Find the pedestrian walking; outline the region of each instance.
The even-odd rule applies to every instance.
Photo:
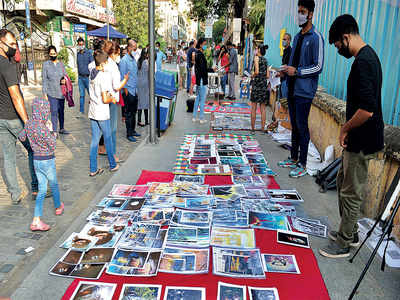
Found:
[[[64,64],[58,60],[58,54],[55,46],[51,45],[48,49],[49,60],[45,61],[42,68],[42,89],[45,99],[49,101],[50,105],[51,113],[51,119],[53,131],[57,133],[58,124],[59,122],[59,134],[70,134],[64,128],[64,115],[65,99],[63,94],[61,85],[66,85],[65,78],[67,75]]]
[[[89,112],[88,116],[90,120],[92,133],[92,138],[90,146],[90,171],[89,176],[93,177],[101,174],[104,170],[97,167],[97,160],[98,146],[101,135],[103,135],[108,159],[111,172],[117,171],[119,167],[116,163],[114,156],[111,134],[110,117],[110,111],[109,104],[112,103],[114,104],[118,101],[112,97],[112,88],[110,84],[112,80],[110,73],[106,71],[106,66],[108,63],[108,57],[106,53],[100,50],[96,50],[94,57],[96,67],[92,70],[89,78],[90,80],[90,95]]]
[[[251,105],[251,133],[255,135],[255,125],[257,109],[258,103],[260,107],[261,117],[261,130],[264,131],[266,120],[266,105],[268,104],[270,93],[268,89],[268,80],[269,76],[267,60],[266,60],[265,56],[268,46],[263,45],[259,45],[257,48],[256,56],[254,59],[254,70],[252,74],[252,86],[250,99]]]
[[[77,49],[77,56],[78,78],[78,82],[80,97],[80,113],[84,114],[85,104],[85,100],[86,90],[89,95],[89,70],[88,66],[93,60],[93,52],[86,48],[84,39],[80,37],[77,41],[78,44]]]
[[[186,65],[186,61],[187,57],[184,48],[180,45],[178,45],[177,59],[177,63],[179,68],[179,85],[180,89],[183,89],[185,85],[186,76],[186,70],[187,66]]]
[[[137,85],[138,97],[138,125],[142,127],[149,125],[149,115],[148,113],[150,97],[149,90],[149,71],[148,52],[146,47],[142,52],[138,62],[138,81]],[[142,123],[142,111],[145,118],[145,123]]]
[[[55,153],[56,143],[56,134],[52,128],[52,123],[49,118],[50,116],[50,105],[49,101],[43,98],[34,98],[32,105],[32,118],[26,122],[25,127],[19,135],[21,141],[29,140],[33,150],[33,161],[35,170],[38,180],[38,192],[35,205],[34,217],[29,229],[33,231],[48,231],[51,227],[41,220],[43,213],[43,204],[47,191],[47,185],[49,184],[52,194],[56,215],[61,215],[64,210],[64,204],[60,200],[60,195],[56,171]]]
[[[129,73],[129,78],[127,83],[123,90],[122,94],[124,98],[125,107],[125,121],[127,133],[127,139],[132,142],[137,142],[136,137],[142,136],[136,132],[136,117],[138,104],[137,89],[138,72],[137,63],[135,59],[132,54],[134,46],[134,41],[130,40],[127,45],[128,53],[122,58],[119,66],[120,68],[121,78]]]
[[[198,41],[196,46],[195,63],[194,68],[195,66],[196,86],[196,93],[197,93],[194,105],[193,113],[193,117],[192,121],[195,122],[197,121],[197,116],[199,108],[200,108],[199,116],[201,125],[207,122],[204,118],[204,108],[208,90],[208,72],[214,72],[214,70],[210,68],[207,68],[207,61],[204,52],[207,48],[207,42],[205,38],[200,38]]]
[[[110,122],[112,145],[115,160],[118,162],[119,160],[116,154],[117,152],[117,145],[116,147],[117,140],[118,110],[118,106],[120,95],[120,91],[123,89],[127,82],[129,77],[129,73],[124,76],[123,80],[121,80],[121,75],[117,63],[120,59],[119,52],[119,47],[117,43],[113,41],[105,41],[103,48],[104,52],[108,55],[107,63],[105,67],[105,71],[109,73],[111,78],[110,85],[109,89],[112,97],[116,99],[117,103],[109,103],[110,113]]]
[[[223,96],[224,97],[225,97],[226,87],[228,78],[229,68],[229,56],[228,51],[225,45],[224,44],[221,48],[220,53],[218,60],[221,67],[222,68],[224,68],[224,74],[221,80],[221,85]]]
[[[164,54],[160,48],[160,43],[158,42],[156,42],[156,72],[161,71],[162,71],[162,64],[165,62],[167,58],[165,54]]]
[[[20,90],[18,76],[17,65],[10,61],[16,52],[17,46],[17,42],[13,33],[5,29],[1,29],[0,32],[0,121],[0,144],[2,149],[4,161],[4,175],[7,183],[8,191],[11,195],[12,204],[19,204],[23,197],[21,190],[18,183],[16,168],[16,143],[18,139],[18,135],[23,129],[24,124],[28,121],[28,117],[25,106],[24,100]],[[32,196],[36,197],[38,190],[38,183],[33,163],[33,152],[28,140],[21,142],[28,153],[29,165],[29,169],[31,177],[31,188]]]
[[[235,76],[238,72],[238,62],[237,51],[233,45],[232,42],[228,41],[227,43],[227,47],[229,52],[229,65],[228,78],[229,92],[227,98],[228,99],[232,100],[236,99],[235,92]]]
[[[381,97],[382,83],[382,70],[380,60],[373,48],[365,43],[359,33],[358,24],[352,15],[342,15],[337,18],[330,27],[329,36],[329,43],[335,45],[339,54],[347,59],[355,58],[347,81],[346,122],[341,128],[339,141],[343,149],[341,165],[337,175],[337,183],[339,211],[341,219],[338,231],[330,231],[328,235],[331,241],[327,246],[320,249],[320,254],[326,257],[333,258],[348,257],[350,253],[350,248],[359,246],[358,227],[358,218],[363,201],[368,178],[368,166],[370,160],[377,157],[377,153],[384,148],[384,124],[382,112],[382,101]]]
[[[193,96],[193,90],[192,77],[194,74],[193,68],[194,66],[193,53],[197,50],[195,49],[196,43],[196,41],[190,41],[189,46],[189,48],[187,52],[187,60],[186,58],[187,66],[187,93],[191,96]]]
[[[322,72],[324,60],[324,41],[321,34],[317,31],[312,22],[315,5],[314,0],[298,0],[298,23],[301,28],[300,32],[296,35],[293,41],[293,49],[288,66],[285,66],[283,71],[288,75],[288,79],[282,84],[287,85],[288,91],[288,105],[291,125],[292,129],[291,146],[291,155],[288,159],[278,163],[279,166],[293,169],[289,174],[290,177],[296,178],[307,175],[306,167],[310,137],[308,123],[308,119],[313,99],[317,90],[319,75]]]

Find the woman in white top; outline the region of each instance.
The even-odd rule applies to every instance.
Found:
[[[125,85],[128,79],[127,75],[122,82],[118,65],[120,58],[120,50],[119,46],[116,42],[110,41],[106,41],[103,47],[103,51],[108,54],[108,62],[105,70],[110,74],[111,78],[110,85],[111,83],[111,94],[119,103],[120,91]],[[116,139],[118,119],[118,108],[117,104],[110,103],[110,119],[111,135],[113,146],[113,152],[115,156],[116,154]],[[118,158],[116,157],[115,158],[118,163]]]

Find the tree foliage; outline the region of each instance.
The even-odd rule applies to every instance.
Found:
[[[132,1],[124,0],[113,0],[113,8],[116,19],[117,25],[117,29],[128,36],[138,41],[140,45],[144,46],[148,44],[148,0],[136,0]],[[159,18],[156,17],[155,24],[156,29],[160,22]]]
[[[190,16],[192,18],[200,21],[204,21],[210,16],[218,17],[225,16],[228,10],[228,6],[231,0],[189,0],[191,5]]]
[[[213,41],[216,43],[220,43],[222,40],[224,30],[226,25],[225,20],[224,18],[220,18],[220,19],[216,21],[213,25]]]
[[[254,34],[255,39],[262,40],[263,40],[264,36],[265,13],[265,0],[251,0],[250,6],[251,5],[249,13],[250,28],[250,32]]]

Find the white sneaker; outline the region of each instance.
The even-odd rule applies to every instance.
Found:
[[[203,124],[207,123],[207,120],[200,120],[200,124]]]
[[[198,120],[196,118],[192,118],[192,122],[196,122]]]

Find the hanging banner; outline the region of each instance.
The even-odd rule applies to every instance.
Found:
[[[26,20],[26,24],[28,29],[32,28],[31,27],[30,13],[30,9],[29,0],[25,0],[25,4]]]
[[[107,21],[107,6],[105,1],[101,1],[102,5],[96,5],[94,1],[80,0],[66,0],[66,11],[75,14],[80,15],[94,19],[98,21],[106,23]],[[112,10],[112,1],[107,1],[110,3],[108,4],[109,20],[110,24],[115,24],[116,22],[115,16]]]

